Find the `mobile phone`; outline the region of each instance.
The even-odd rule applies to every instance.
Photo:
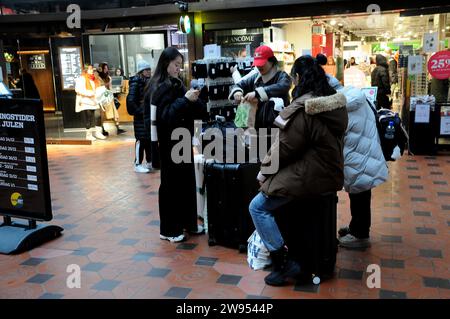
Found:
[[[191,83],[190,85],[192,89],[197,90],[202,90],[202,89],[204,86],[204,79],[194,79],[190,81],[192,82]]]

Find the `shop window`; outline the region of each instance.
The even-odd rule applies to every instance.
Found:
[[[248,57],[253,56],[255,49],[264,42],[264,35],[263,28],[250,28],[246,29],[223,30],[217,31],[205,31],[204,44],[216,44],[221,46],[221,56],[226,57]]]

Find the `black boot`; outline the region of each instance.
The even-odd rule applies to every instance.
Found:
[[[300,274],[300,265],[296,262],[288,258],[288,252],[286,246],[283,245],[282,248],[279,249],[270,253],[272,261],[272,265],[273,269],[271,273],[264,278],[266,284],[273,286],[281,286],[285,284],[287,278],[291,278],[295,277]]]

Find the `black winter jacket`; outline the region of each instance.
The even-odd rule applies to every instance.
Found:
[[[129,114],[134,116],[134,127],[135,135],[136,139],[150,139],[150,130],[145,130],[144,119],[144,90],[148,80],[138,75],[132,76],[129,81],[129,91],[126,102],[127,106],[127,110]]]
[[[171,133],[175,128],[182,127],[187,128],[193,136],[195,119],[203,119],[207,117],[206,105],[200,99],[196,102],[191,102],[184,96],[186,92],[186,88],[179,79],[171,78],[159,84],[157,88],[150,88],[154,92],[152,96],[146,93],[144,104],[145,108],[144,117],[145,127],[146,131],[150,131],[151,125],[151,105],[157,105],[157,126],[158,140],[161,149],[171,145],[173,141],[170,141]]]
[[[377,96],[383,96],[387,95],[391,93],[390,86],[389,71],[389,67],[387,61],[385,57],[381,55],[376,55],[376,61],[377,67],[373,71],[371,75],[371,85],[378,87]]]
[[[290,76],[285,71],[274,71],[272,77],[264,83],[261,74],[257,73],[250,77],[239,82],[233,87],[229,96],[229,99],[233,99],[234,94],[241,91],[244,95],[250,92],[255,91],[259,100],[258,104],[258,108],[261,108],[264,103],[268,101],[273,97],[282,98],[286,108],[290,103],[290,98],[289,93],[292,83]]]

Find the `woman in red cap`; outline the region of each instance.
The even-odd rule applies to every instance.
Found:
[[[280,110],[285,106],[289,105],[290,101],[289,93],[292,83],[290,76],[285,72],[278,69],[278,62],[271,48],[267,46],[263,45],[255,50],[253,67],[254,66],[260,71],[249,77],[243,79],[232,88],[229,98],[231,100],[233,99],[239,102],[246,101],[259,106],[256,114],[255,129],[273,127],[273,123]],[[284,104],[280,107],[281,102]]]

